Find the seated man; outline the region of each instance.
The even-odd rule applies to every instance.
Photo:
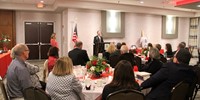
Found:
[[[72,59],[73,65],[80,65],[85,66],[87,62],[88,60],[89,62],[89,56],[88,58],[87,51],[86,50],[82,50],[83,43],[81,41],[77,41],[75,45],[75,48],[73,50],[69,51],[68,56]]]
[[[135,63],[134,55],[131,53],[129,53],[129,49],[128,49],[127,45],[123,45],[123,47],[122,45],[120,51],[121,49],[121,55],[119,57],[119,61],[118,62],[122,60],[125,60],[130,62],[132,66],[133,66],[137,65]]]
[[[12,50],[13,53],[15,58],[13,59],[8,68],[7,73],[7,84],[8,94],[11,99],[11,100],[14,99],[23,100],[23,90],[29,87],[33,86],[31,79],[31,76],[29,71],[25,62],[28,58],[29,56],[29,51],[28,47],[24,44],[17,44]]]
[[[149,51],[149,59],[147,63],[141,68],[141,71],[143,71],[151,73],[151,75],[154,75],[159,69],[160,71],[160,67],[161,68],[163,64],[160,60],[160,54],[157,48],[151,48]]]
[[[184,80],[190,83],[192,82],[195,75],[194,71],[189,67],[189,63],[190,61],[191,55],[188,50],[181,48],[176,53],[174,57],[173,62],[171,62],[164,64],[160,70],[148,79],[141,84],[141,86],[144,90],[146,88],[153,87],[148,95],[147,93],[146,100],[170,100],[170,93],[173,87],[178,83]]]

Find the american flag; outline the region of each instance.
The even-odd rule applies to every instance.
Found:
[[[75,43],[78,39],[77,26],[77,25],[76,23],[74,30],[72,38],[72,41]]]

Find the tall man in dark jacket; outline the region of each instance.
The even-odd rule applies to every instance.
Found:
[[[170,100],[170,92],[175,85],[180,82],[184,80],[190,83],[192,83],[193,79],[195,76],[195,74],[193,70],[189,67],[189,63],[191,56],[191,55],[188,50],[184,49],[179,49],[176,53],[174,57],[173,62],[171,62],[164,64],[160,70],[148,79],[141,84],[141,87],[146,88],[152,87],[152,88],[150,92],[146,97],[146,100]]]
[[[73,50],[69,51],[68,56],[72,59],[73,65],[80,65],[85,66],[87,62],[88,60],[89,62],[89,58],[86,50],[82,50],[83,43],[81,41],[77,41],[75,45],[75,48]]]
[[[99,29],[97,32],[97,36],[94,37],[94,42],[93,40],[94,46],[93,50],[94,48],[94,55],[98,56],[98,53],[103,53],[104,51],[104,43],[103,39],[101,35],[101,31]]]

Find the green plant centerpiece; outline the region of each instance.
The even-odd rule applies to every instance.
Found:
[[[0,38],[0,42],[1,42],[4,50],[7,51],[7,46],[10,42],[11,41],[8,35],[3,33],[2,33]]]
[[[101,77],[102,72],[104,72],[105,70],[105,72],[109,71],[109,64],[106,63],[106,59],[97,57],[95,56],[93,56],[91,60],[87,62],[86,67],[88,72],[89,72],[93,74],[93,76],[99,78],[97,77]]]

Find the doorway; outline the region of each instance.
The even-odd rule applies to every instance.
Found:
[[[47,53],[50,47],[51,47],[50,43],[50,39],[52,32],[53,34],[54,23],[52,22],[25,22],[25,43],[28,47],[30,49],[29,58],[30,59],[46,59],[48,58]]]

